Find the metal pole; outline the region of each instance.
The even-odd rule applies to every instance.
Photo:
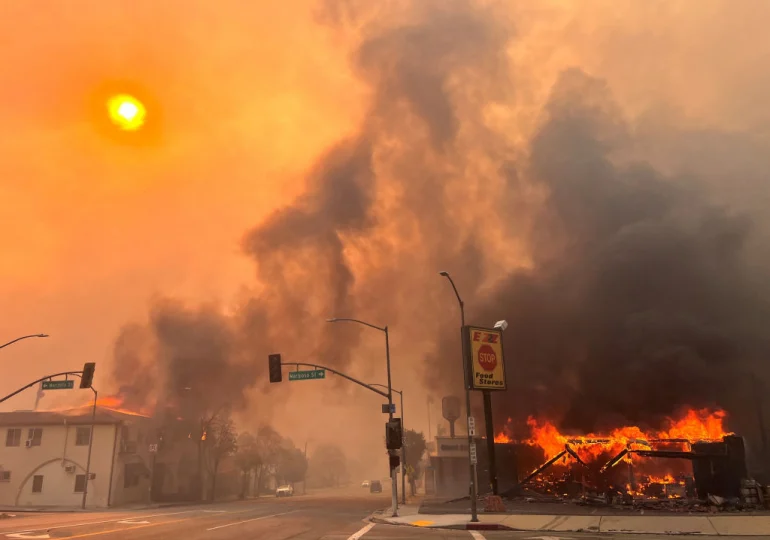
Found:
[[[12,344],[25,339],[32,338],[43,338],[50,337],[46,334],[37,334],[33,335],[28,335],[17,338],[0,346],[0,349],[4,348]]]
[[[401,466],[402,470],[402,504],[406,506],[406,491],[405,487],[406,481],[406,429],[404,419],[403,392],[403,390],[399,392],[400,396],[401,408],[402,430],[403,435],[402,446],[402,462]]]
[[[94,402],[92,410],[92,416],[90,433],[86,467],[85,481],[81,508],[85,510],[88,490],[88,486],[90,473],[90,465],[94,435],[97,400],[98,395],[96,390],[91,385],[91,388],[94,393]]]
[[[496,465],[496,460],[494,434],[491,400],[491,392],[487,390],[482,391],[483,396],[487,446],[488,455],[489,479],[493,495],[498,495],[498,483]]]
[[[386,362],[387,368],[388,390],[389,421],[392,421],[393,417],[392,392],[391,377],[391,370],[389,350],[389,335],[388,328],[386,325],[384,329],[386,345]],[[390,472],[391,473],[392,495],[393,517],[398,517],[398,507],[397,480],[396,469],[392,468]]]
[[[305,467],[303,477],[303,495],[306,494],[307,470],[308,469],[307,452],[308,441],[307,439],[304,448]]]
[[[464,333],[465,322],[464,309],[464,304],[450,275],[446,272],[439,273],[448,279],[453,288],[459,304],[461,313],[461,332],[462,354],[462,363],[465,385],[465,394],[467,418],[471,417],[470,381],[468,379],[469,371],[466,365],[466,357]],[[469,429],[468,431],[468,449],[469,465],[471,509],[471,522],[478,522],[477,505],[476,465],[471,458],[471,448],[474,443]],[[466,418],[466,426],[469,425]]]

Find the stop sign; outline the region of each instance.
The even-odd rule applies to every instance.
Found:
[[[495,352],[491,346],[485,344],[480,347],[478,351],[478,361],[481,367],[486,371],[493,371],[497,365],[497,358]]]

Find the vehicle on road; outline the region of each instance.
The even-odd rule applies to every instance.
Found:
[[[276,497],[281,497],[292,496],[293,494],[293,487],[290,485],[285,485],[277,488],[275,493]]]
[[[366,488],[370,487],[370,482],[368,481],[363,481],[361,485],[361,487]]]
[[[382,485],[380,481],[378,480],[372,480],[370,484],[370,493],[382,493]]]

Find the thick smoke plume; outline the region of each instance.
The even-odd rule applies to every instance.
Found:
[[[753,198],[735,192],[750,189],[760,198],[768,197],[762,171],[767,165],[766,127],[758,127],[747,112],[714,101],[707,115],[679,86],[658,94],[649,82],[649,101],[631,90],[615,46],[632,34],[598,36],[599,2],[583,8],[532,9],[530,2],[417,1],[374,6],[369,1],[324,2],[316,14],[331,36],[350,50],[351,67],[367,103],[357,128],[324,153],[309,172],[303,193],[246,232],[242,249],[256,267],[256,285],[245,292],[233,309],[189,308],[165,299],[153,307],[148,324],[125,328],[116,347],[116,379],[130,382],[121,391],[133,400],[157,399],[181,402],[191,387],[201,406],[215,409],[219,402],[265,410],[257,396],[269,396],[265,373],[267,353],[280,351],[288,361],[318,362],[347,370],[369,380],[383,382],[381,337],[361,327],[326,324],[328,317],[354,317],[391,327],[395,385],[407,388],[415,408],[424,409],[424,394],[445,395],[460,390],[459,315],[450,287],[436,272],[450,270],[465,300],[469,322],[486,326],[505,318],[511,324],[504,337],[510,392],[493,397],[498,420],[544,414],[564,427],[590,431],[615,423],[656,423],[682,406],[720,406],[745,417],[750,405],[740,389],[750,381],[766,381],[768,344],[762,324],[767,320],[766,256],[757,244],[768,228]],[[550,21],[572,19],[586,33],[549,35]],[[683,31],[699,44],[709,42],[712,19]],[[616,2],[624,20],[648,20],[634,3]],[[644,45],[626,43],[626,63],[647,58]],[[298,412],[299,391],[283,387],[285,409]],[[731,24],[727,3],[712,2],[714,20]],[[130,378],[138,365],[152,366],[153,380]],[[552,57],[535,45],[571,50]],[[661,15],[661,27],[676,19],[672,8]],[[700,73],[704,81],[720,75],[706,66]],[[340,404],[349,389],[327,397]],[[670,44],[653,43],[649,55]],[[667,114],[687,101],[692,108]],[[688,67],[671,60],[670,71]]]

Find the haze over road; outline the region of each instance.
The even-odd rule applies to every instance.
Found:
[[[90,538],[97,540],[162,540],[169,539],[202,540],[258,539],[271,540],[383,540],[390,539],[409,540],[470,539],[475,540],[512,538],[534,540],[587,540],[600,538],[604,540],[643,540],[662,537],[650,535],[629,535],[503,531],[483,531],[443,530],[369,523],[366,518],[375,511],[388,507],[388,494],[374,495],[347,490],[322,495],[275,499],[271,498],[168,508],[62,513],[19,513],[13,518],[0,521],[0,540],[36,540]]]

